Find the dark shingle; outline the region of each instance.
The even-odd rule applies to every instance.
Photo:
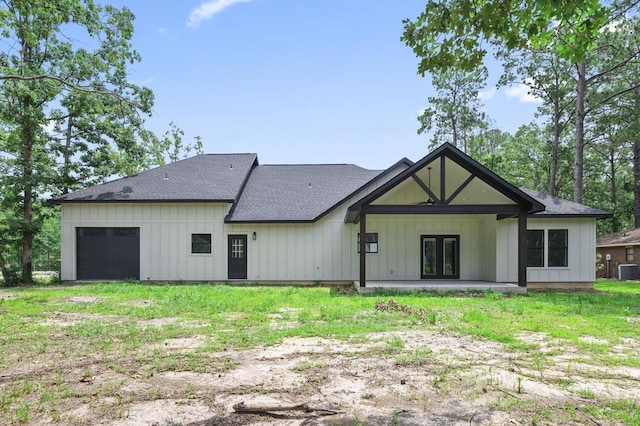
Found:
[[[255,168],[229,220],[230,222],[313,221],[321,215],[380,174],[381,171],[368,170],[351,164],[332,164],[330,165],[262,165]]]
[[[552,196],[525,188],[519,188],[524,192],[541,203],[545,206],[545,210],[534,214],[533,217],[565,216],[564,217],[578,216],[602,218],[611,217],[610,213],[594,208],[577,203]]]
[[[257,163],[257,154],[203,154],[159,167],[133,175],[64,195],[50,201],[54,203],[72,202],[157,201],[233,201],[237,196],[252,166]]]

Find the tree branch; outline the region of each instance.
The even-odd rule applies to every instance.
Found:
[[[618,91],[608,96],[597,104],[585,109],[585,116],[589,114],[592,110],[600,106],[605,104],[611,100],[617,97],[626,93],[634,90],[638,88],[640,88],[640,83],[639,83],[632,86]]]
[[[84,86],[71,83],[61,78],[54,76],[44,74],[42,75],[29,76],[7,75],[0,75],[0,80],[13,80],[26,81],[49,80],[55,81],[71,89],[83,92],[96,94],[100,94],[114,97],[120,101],[133,106],[136,105],[114,91],[105,90],[105,91],[93,89],[88,86]]]
[[[586,84],[588,85],[595,80],[599,78],[604,75],[606,75],[615,70],[624,66],[630,62],[637,57],[640,53],[640,49],[637,50],[625,60],[618,63],[610,68],[599,73],[593,75],[586,79]]]

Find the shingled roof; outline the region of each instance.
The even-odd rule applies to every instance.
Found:
[[[640,228],[636,228],[634,229],[614,234],[603,235],[596,240],[596,246],[600,247],[621,246],[636,245],[640,244]]]
[[[123,178],[60,196],[51,200],[53,204],[72,203],[121,202],[219,202],[234,203],[225,221],[230,222],[313,222],[322,217],[370,183],[390,173],[402,164],[409,168],[413,163],[404,158],[385,171],[365,169],[352,164],[258,165],[257,154],[203,154]],[[604,218],[612,215],[604,211],[527,189],[521,188],[523,193],[545,206],[545,210],[534,214],[529,217],[587,217]]]
[[[262,165],[255,168],[237,204],[227,218],[227,222],[307,222],[316,220],[337,204],[382,173],[382,171],[368,170],[352,164],[321,164],[319,165]]]
[[[257,164],[257,154],[202,154],[133,175],[57,197],[51,200],[52,203],[59,204],[67,202],[149,202],[217,201],[230,202],[235,201],[253,166]]]
[[[535,213],[530,217],[578,217],[608,218],[612,216],[612,214],[601,210],[577,203],[552,196],[525,188],[519,188],[524,192],[541,203],[545,206],[545,210]]]

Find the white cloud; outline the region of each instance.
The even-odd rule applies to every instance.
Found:
[[[56,129],[56,122],[52,120],[49,120],[47,123],[42,126],[42,129],[48,134],[53,134]]]
[[[541,103],[542,101],[541,99],[535,96],[530,93],[530,88],[524,84],[520,83],[509,87],[506,91],[506,95],[513,98],[517,99],[520,103]]]
[[[211,0],[203,3],[195,9],[191,11],[187,25],[188,28],[196,29],[200,26],[201,22],[211,19],[215,15],[236,3],[246,3],[253,0]]]
[[[613,20],[599,30],[600,33],[605,32],[603,31],[608,30],[610,32],[614,32],[619,30],[624,24],[624,22],[620,20]]]
[[[480,91],[479,90],[478,97],[480,100],[488,100],[494,97],[497,91],[495,87],[484,90]]]
[[[159,29],[158,27],[156,31],[160,34],[166,34],[168,31],[168,29],[164,27],[160,27]]]

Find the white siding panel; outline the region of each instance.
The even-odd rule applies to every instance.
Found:
[[[225,204],[151,204],[83,205],[63,204],[62,209],[62,280],[74,280],[76,276],[75,228],[90,226],[112,227],[117,226],[141,227],[141,280],[227,280],[227,239],[229,234],[246,234],[248,244],[248,279],[257,281],[314,280],[357,280],[359,275],[359,257],[356,243],[360,225],[343,223],[348,202],[315,223],[267,224],[225,224],[224,219],[229,207]],[[495,215],[416,216],[406,215],[369,215],[367,219],[367,232],[377,232],[379,236],[379,253],[367,254],[367,280],[418,280],[420,276],[420,235],[460,235],[460,279],[517,282],[517,220],[496,221]],[[528,222],[529,229],[569,229],[569,268],[528,268],[528,281],[594,281],[595,219],[552,220],[536,219]],[[191,233],[212,233],[212,254],[190,254]]]
[[[529,219],[527,229],[567,229],[569,238],[568,257],[568,267],[555,267],[527,268],[527,281],[532,282],[593,282],[595,278],[595,219],[591,218],[579,219],[554,219]],[[496,280],[502,282],[517,282],[517,220],[510,219],[497,222],[497,241]],[[548,242],[545,233],[545,246]]]
[[[141,252],[140,261],[140,276],[142,280],[223,280],[227,277],[226,258],[222,261],[226,251],[226,242],[223,230],[223,219],[228,208],[226,204],[121,204],[112,205],[104,204],[79,205],[67,204],[62,205],[62,280],[76,280],[75,228],[80,227],[141,227],[140,240]],[[212,255],[191,254],[191,233],[212,233]]]

